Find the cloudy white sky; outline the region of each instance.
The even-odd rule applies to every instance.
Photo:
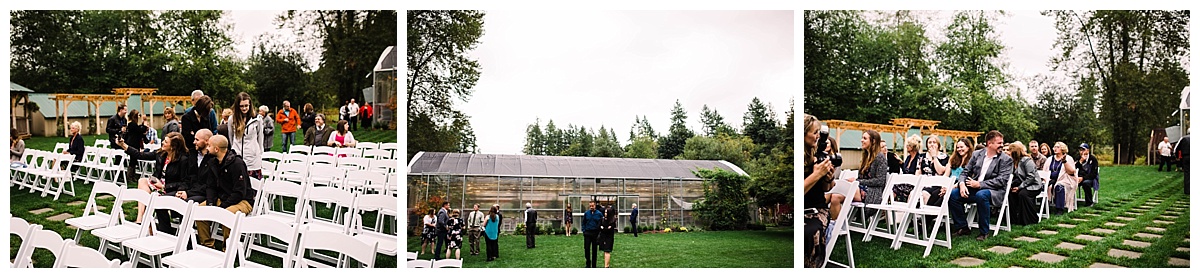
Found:
[[[226,13],[224,20],[232,25],[233,29],[231,36],[234,40],[238,57],[245,58],[249,56],[258,37],[265,34],[277,40],[289,42],[306,56],[311,70],[315,70],[320,57],[316,50],[297,42],[297,38],[291,29],[278,29],[275,18],[285,11],[281,10],[231,10]]]
[[[646,116],[658,133],[665,133],[669,126],[670,112],[677,98],[688,114],[688,127],[699,132],[699,114],[703,105],[715,108],[732,126],[741,127],[743,115],[752,98],[757,97],[771,105],[781,121],[790,101],[799,91],[799,74],[794,65],[794,11],[582,11],[560,12],[530,11],[488,11],[485,20],[485,32],[477,49],[469,53],[482,65],[482,75],[469,101],[458,106],[471,119],[481,153],[518,154],[524,145],[525,127],[540,118],[543,125],[552,118],[560,128],[570,124],[596,129],[603,125],[614,130],[624,145],[635,116]]]

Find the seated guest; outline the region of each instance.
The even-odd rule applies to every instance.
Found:
[[[921,148],[921,139],[919,135],[912,135],[905,140],[905,152],[901,168],[901,174],[916,175],[919,168],[919,162],[922,156],[920,152]],[[893,193],[897,201],[907,201],[915,186],[914,184],[900,183],[902,184],[895,184],[893,188]]]
[[[1043,164],[1047,160],[1046,156],[1042,155],[1039,149],[1039,143],[1035,140],[1031,140],[1028,146],[1028,150],[1030,154],[1030,158],[1034,161],[1035,169],[1041,169]]]
[[[1043,184],[1038,176],[1034,161],[1026,153],[1026,147],[1019,141],[1012,144],[1009,152],[1014,161],[1013,181],[1011,181],[1011,192],[1010,196],[1013,196],[1009,204],[1012,223],[1016,225],[1027,225],[1039,223],[1038,208],[1035,198],[1042,192]]]
[[[1085,206],[1089,207],[1093,205],[1093,191],[1098,189],[1098,163],[1094,157],[1090,155],[1090,146],[1086,143],[1080,144],[1080,158],[1076,165],[1076,169],[1078,169],[1078,187],[1084,189]]]
[[[25,144],[15,129],[11,129],[10,136],[10,163],[12,168],[25,168],[25,166],[21,159],[25,151]]]
[[[863,202],[870,204],[879,204],[882,202],[883,190],[886,184],[887,177],[888,173],[887,158],[883,152],[882,142],[880,134],[876,131],[872,130],[868,130],[863,133],[861,144],[864,148],[862,158],[860,163],[861,167],[857,178],[847,179],[851,182],[859,181],[860,190],[865,191]],[[869,215],[874,213],[868,210]]]
[[[321,146],[326,145],[334,128],[332,128],[325,125],[325,115],[318,113],[314,118],[314,125],[305,130],[304,139],[304,145],[311,146]]]
[[[83,136],[80,132],[81,128],[81,124],[77,121],[71,123],[69,133],[70,141],[68,149],[63,152],[75,155],[73,161],[77,163],[81,161],[85,152],[85,148]],[[75,164],[70,171],[74,172],[78,171],[79,165]]]
[[[826,236],[830,213],[822,194],[829,190],[832,179],[832,163],[828,160],[818,162],[814,155],[817,150],[819,139],[820,122],[815,116],[804,114],[804,145],[806,149],[804,160],[804,235],[804,252],[806,256],[805,267],[818,267],[824,260]],[[585,266],[590,267],[595,267],[595,244],[600,226],[598,214],[593,200],[590,206],[590,210],[586,212],[583,223],[585,251]],[[873,141],[869,145],[864,138],[864,146],[879,146],[878,141]],[[878,150],[871,152],[873,148],[867,147],[867,154],[875,154]],[[867,132],[863,136],[867,139]],[[870,162],[862,165],[871,165]]]
[[[124,141],[118,141],[118,146],[122,148],[131,159],[130,161],[147,160],[154,161],[154,170],[152,176],[148,178],[141,178],[137,180],[138,189],[148,193],[157,192],[165,196],[173,196],[179,191],[186,191],[193,175],[194,167],[186,157],[187,151],[181,133],[170,133],[162,143],[162,147],[155,151],[143,151],[126,145]],[[160,213],[158,229],[165,232],[174,233],[166,213]],[[141,224],[145,205],[138,204],[138,212],[136,222]]]
[[[355,147],[357,142],[354,138],[353,133],[349,130],[350,126],[346,120],[340,120],[337,124],[335,132],[332,133],[328,139],[327,144],[332,147],[339,148],[349,147],[350,148]]]
[[[213,168],[217,160],[215,155],[208,152],[208,141],[213,135],[212,131],[206,128],[202,128],[195,132],[193,146],[196,146],[187,155],[186,161],[194,167],[193,176],[187,190],[175,193],[178,197],[198,203],[203,203],[206,201],[208,181],[215,180],[214,171],[204,171]]]
[[[253,200],[256,191],[251,187],[246,165],[242,158],[234,152],[230,151],[229,141],[224,135],[216,135],[208,140],[208,153],[214,155],[215,159],[213,167],[200,171],[210,171],[209,175],[216,176],[213,180],[209,181],[205,205],[214,205],[225,209],[231,213],[237,213],[250,214]],[[196,221],[197,235],[201,245],[214,249],[215,241],[211,236],[211,224],[207,221]],[[228,227],[223,227],[224,238],[228,239],[230,231]]]
[[[950,173],[948,165],[949,158],[941,150],[941,143],[939,139],[936,135],[931,135],[927,137],[925,144],[928,151],[919,159],[919,165],[916,175],[935,176],[949,176]],[[939,197],[943,196],[947,191],[945,187],[930,187],[924,189],[923,196],[927,201],[926,204],[936,206],[940,206],[943,198],[930,198],[935,196]]]
[[[956,179],[960,176],[968,162],[971,160],[972,152],[970,148],[971,144],[969,140],[965,138],[961,138],[955,143],[954,151],[951,156],[948,163],[949,172],[949,176]]]
[[[966,219],[964,203],[969,202],[975,203],[978,210],[979,224],[981,231],[976,240],[986,240],[990,233],[989,221],[994,200],[993,194],[1003,196],[1003,194],[996,194],[992,191],[1003,191],[1012,172],[1012,157],[1000,151],[1003,141],[1003,135],[995,129],[985,134],[985,149],[974,152],[962,175],[958,179],[959,187],[952,190],[949,203],[949,209],[954,221],[954,235],[966,235],[971,232]]]
[[[1076,173],[1075,162],[1073,158],[1067,154],[1068,150],[1066,144],[1061,142],[1055,142],[1053,150],[1055,155],[1048,157],[1048,161],[1041,170],[1050,172],[1048,197],[1053,201],[1054,205],[1051,209],[1051,214],[1061,214],[1075,209],[1075,192],[1078,180],[1074,177]]]
[[[1051,151],[1051,147],[1046,143],[1041,143],[1039,147],[1037,147],[1037,151],[1040,152],[1041,156],[1045,158],[1046,161],[1048,161],[1050,156]],[[1045,165],[1044,161],[1042,165],[1039,165],[1038,169],[1042,169]]]

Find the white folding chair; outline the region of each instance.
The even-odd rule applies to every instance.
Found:
[[[103,139],[98,139],[94,141],[93,147],[98,148],[107,149],[111,149],[111,142]]]
[[[392,156],[393,158],[396,157],[396,153],[399,149],[399,144],[397,143],[381,143],[379,149],[391,151],[393,153]]]
[[[56,143],[54,148],[52,150],[53,153],[60,154],[65,151],[69,148],[69,144],[65,143]]]
[[[946,194],[939,196],[931,196],[927,199],[917,191],[909,196],[910,200],[916,199],[919,206],[900,209],[906,216],[901,221],[898,236],[893,242],[892,248],[898,250],[903,243],[912,243],[925,246],[924,257],[928,256],[933,245],[941,245],[951,249],[950,219],[948,202],[955,182],[953,178],[941,176],[925,176],[920,180],[921,184],[917,188],[939,187],[946,188]],[[925,216],[935,216],[936,220],[933,229],[926,234]],[[940,198],[941,202],[939,206],[928,205],[928,201],[933,198]],[[937,234],[945,225],[945,240],[937,240]],[[917,234],[913,237],[909,237],[905,231],[910,228]]]
[[[280,258],[282,268],[292,268],[299,226],[259,217],[246,217],[241,219],[238,229],[231,233],[231,237],[239,240],[238,247],[233,257],[234,261],[227,265],[231,267],[235,266],[241,268],[266,268],[269,267],[249,260],[252,251],[256,250]],[[266,240],[283,247],[282,250],[267,248],[250,248],[256,246],[253,242],[256,237],[265,237]]]
[[[336,166],[339,168],[343,168],[349,171],[361,171],[366,170],[369,166],[370,161],[366,158],[356,157],[339,157],[336,162],[337,162]]]
[[[879,236],[893,240],[903,232],[899,231],[905,227],[897,227],[896,218],[903,217],[903,215],[896,215],[903,209],[915,207],[919,199],[915,195],[919,194],[921,188],[918,187],[922,176],[907,174],[890,174],[886,183],[881,204],[866,204],[866,209],[875,209],[875,212],[868,222],[867,233],[864,234],[863,241],[870,241],[873,236]],[[906,202],[902,202],[896,201],[892,191],[896,184],[910,184],[915,186]],[[884,213],[886,220],[884,229],[879,229],[880,213]]]
[[[89,175],[93,168],[97,166],[98,157],[96,148],[86,147],[81,160],[74,165],[78,167],[75,177],[88,182],[95,182],[99,180]]]
[[[33,156],[27,168],[18,169],[18,174],[20,177],[18,187],[19,190],[24,190],[27,186],[30,190],[30,194],[41,190],[38,186],[38,181],[42,174],[49,172],[55,159],[55,154],[49,152],[37,150],[27,150],[27,152],[32,152]]]
[[[31,239],[35,231],[41,230],[41,226],[34,224],[32,225],[23,219],[15,217],[10,217],[10,235],[16,235],[21,240],[21,244],[18,246],[16,255],[13,262],[10,266],[14,268],[23,267],[31,260],[32,253],[27,254],[28,249],[32,248],[33,244]],[[61,244],[61,236],[59,240]]]
[[[295,154],[299,154],[308,155],[312,153],[312,148],[311,146],[303,145],[291,145],[289,148],[289,153]]]
[[[343,217],[349,214],[356,196],[353,192],[340,189],[333,187],[314,187],[310,186],[305,189],[303,201],[302,216],[299,222],[309,225],[310,229],[343,233],[347,233],[348,229],[348,221]],[[320,214],[316,207],[316,203],[324,203],[333,208],[331,215],[327,218]]]
[[[833,225],[832,230],[834,234],[830,236],[830,240],[826,244],[825,256],[826,260],[821,267],[825,267],[831,263],[843,267],[854,268],[855,263],[853,255],[852,241],[848,227],[848,219],[853,197],[859,191],[858,184],[839,179],[834,181],[835,185],[833,189],[828,193],[839,194],[846,196],[842,204],[842,208],[836,217],[837,221]],[[848,265],[834,261],[831,257],[832,253],[837,242],[842,236],[845,236],[847,258],[848,260]]]
[[[239,247],[236,240],[227,240],[224,251],[211,248],[202,245],[197,236],[197,232],[193,227],[197,221],[211,221],[213,227],[223,225],[232,231],[236,231],[244,215],[242,212],[230,213],[226,209],[215,206],[201,206],[194,202],[191,209],[191,220],[185,224],[181,234],[185,239],[176,248],[172,255],[166,256],[161,260],[164,265],[175,268],[211,268],[228,267],[227,263],[232,262],[231,258]],[[190,245],[193,249],[185,249]]]
[[[117,184],[123,184],[127,183],[125,180],[126,178],[124,174],[126,170],[125,165],[129,160],[125,153],[118,150],[111,150],[107,163],[100,167],[102,178],[99,180],[110,182]],[[118,159],[121,162],[117,162]]]
[[[358,172],[351,174],[347,174],[343,183],[345,189],[359,192],[363,194],[373,193],[386,194],[387,192],[387,184],[388,174],[373,172]]]
[[[444,259],[442,260],[437,260],[432,262],[432,268],[461,268],[463,260],[453,259]]]
[[[98,251],[114,250],[123,255],[126,254],[122,242],[136,238],[141,235],[150,228],[149,220],[143,219],[144,223],[137,223],[127,219],[121,205],[128,201],[133,201],[148,207],[153,207],[151,194],[136,188],[127,188],[122,190],[116,201],[114,201],[110,219],[106,227],[97,229],[91,231],[92,234],[100,238],[101,242],[98,248]]]
[[[293,153],[287,153],[289,154],[284,154],[282,160],[280,161],[280,165],[288,163],[298,163],[303,164],[307,166],[309,162],[309,154]]]
[[[315,154],[307,158],[310,166],[311,167],[321,165],[327,165],[331,167],[336,167],[336,162],[337,158],[331,155]]]
[[[369,164],[367,168],[368,171],[378,172],[387,174],[391,174],[396,172],[397,165],[397,161],[389,159],[369,159]]]
[[[397,256],[398,234],[397,227],[398,207],[398,198],[390,195],[378,194],[370,194],[366,195],[360,195],[355,198],[350,230],[355,238],[368,243],[377,243],[379,253],[390,256]],[[364,221],[364,215],[370,212],[374,212],[375,225],[367,225]],[[387,227],[392,227],[392,231],[397,233],[387,233]]]
[[[992,224],[988,223],[989,229],[993,232],[993,236],[998,235],[999,230],[1011,231],[1011,221],[1009,211],[1009,198],[1011,194],[1012,178],[1011,173],[1010,175],[1004,191],[1003,192],[1002,202],[999,208],[999,215],[996,219],[996,224]],[[968,213],[967,220],[970,227],[978,228],[980,223],[977,223],[976,219],[978,211],[978,207],[973,204],[968,204]]]
[[[181,223],[187,223],[190,219],[190,211],[193,202],[190,200],[186,201],[174,196],[155,196],[153,202],[154,208],[147,207],[146,216],[142,221],[150,221],[152,229],[143,232],[142,236],[125,241],[123,245],[132,250],[130,257],[132,266],[136,268],[142,261],[141,254],[149,257],[145,262],[149,265],[161,268],[161,257],[174,251],[184,238],[180,236],[185,232],[177,228],[175,234],[162,232],[156,221],[157,214],[165,213],[169,215],[173,212],[181,215]]]
[[[321,155],[332,156],[336,154],[336,149],[332,147],[328,146],[314,146],[310,155],[313,156],[317,156]]]
[[[1040,203],[1040,207],[1038,215],[1039,219],[1044,219],[1049,218],[1050,214],[1049,206],[1050,204],[1050,200],[1048,196],[1048,191],[1050,190],[1050,186],[1049,179],[1051,174],[1049,171],[1039,170],[1037,171],[1039,179],[1042,181],[1043,186],[1043,190],[1035,197]]]
[[[379,143],[373,142],[363,142],[359,141],[361,142],[357,142],[355,148],[366,150],[378,149],[379,147]]]
[[[27,166],[23,168],[10,168],[10,187],[17,185],[20,185],[23,181],[23,177],[28,169],[33,166],[36,158],[35,154],[41,151],[34,149],[26,149],[19,161],[23,163]]]
[[[304,192],[309,187],[286,181],[266,181],[259,193],[259,197],[253,207],[251,215],[245,218],[262,219],[266,219],[287,225],[296,225],[301,222],[302,213],[304,206]],[[272,249],[280,249],[284,247],[263,237],[262,245],[246,245],[245,247],[258,251],[262,251],[272,253]],[[290,198],[292,206],[289,211],[285,204],[290,203],[284,198]]]
[[[103,254],[99,251],[82,246],[76,245],[72,240],[67,240],[61,246],[61,257],[57,259],[54,265],[55,268],[119,268],[121,265],[121,261],[117,259],[110,260]]]
[[[77,228],[75,234],[74,241],[78,242],[83,231],[90,231],[95,229],[107,227],[112,219],[112,215],[103,211],[97,202],[98,198],[105,194],[112,196],[117,200],[122,192],[122,188],[110,182],[95,182],[86,204],[82,216],[66,219],[64,223]],[[120,203],[113,202],[115,206],[119,206]]]
[[[301,228],[299,243],[297,250],[296,263],[297,267],[307,268],[314,267],[350,267],[350,259],[357,261],[362,267],[369,268],[373,267],[377,251],[376,244],[362,242],[344,233],[316,230],[307,225]],[[306,258],[303,254],[308,251],[313,251],[314,255],[318,249],[339,253],[337,260],[333,265],[328,265]]]
[[[838,179],[843,180],[847,180],[851,178],[853,178],[857,179],[859,171],[857,170],[843,170],[840,175]]]
[[[302,162],[287,162],[277,166],[272,180],[293,182],[299,184],[307,184],[309,169],[309,164]]]
[[[305,183],[309,186],[315,186],[319,185],[321,186],[340,187],[343,185],[343,181],[347,175],[347,171],[344,169],[336,167],[332,165],[325,165],[317,164],[319,165],[314,165],[309,168],[308,178]]]
[[[43,188],[41,196],[44,197],[48,194],[53,196],[56,202],[62,194],[75,196],[74,179],[74,171],[71,170],[73,163],[74,155],[68,154],[55,154],[54,162],[48,171],[42,174],[39,180],[39,187]]]
[[[432,261],[430,260],[410,260],[408,261],[407,262],[407,268],[431,268],[432,266]]]
[[[99,182],[103,181],[105,171],[108,169],[108,165],[112,164],[114,158],[112,155],[113,150],[109,149],[95,148],[86,148],[93,153],[92,154],[91,158],[86,167],[87,167],[85,175],[86,180],[93,182]],[[85,160],[89,159],[88,156],[85,152]]]
[[[284,154],[279,152],[271,151],[265,151],[267,152],[263,152],[262,157],[261,157],[263,161],[278,162],[280,162],[283,158]]]
[[[385,159],[389,160],[393,158],[392,152],[388,150],[378,149],[368,149],[363,151],[363,157],[366,158],[382,160]]]
[[[415,252],[406,252],[406,256],[407,260],[405,261],[410,261],[417,260],[419,254]]]
[[[352,157],[362,157],[362,149],[357,148],[353,147],[346,147],[342,148],[336,148],[336,154],[339,158]]]

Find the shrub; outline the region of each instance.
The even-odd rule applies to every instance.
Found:
[[[522,223],[518,223],[516,226],[514,233],[516,235],[524,235],[525,233],[525,225]]]
[[[632,228],[630,226],[626,226],[623,228],[623,232],[626,233],[632,233]]]
[[[679,230],[682,232],[688,232],[690,231],[686,228],[688,227],[681,227]]]
[[[668,228],[667,228],[663,230],[664,233],[668,233],[672,232],[672,229]]]
[[[704,186],[704,200],[696,203],[695,209],[700,219],[711,226],[707,227],[712,230],[737,230],[746,229],[750,219],[748,209],[750,202],[746,192],[749,178],[735,173],[719,169],[708,170],[701,169],[696,171],[697,175],[705,179]]]

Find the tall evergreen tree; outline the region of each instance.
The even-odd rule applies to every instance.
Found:
[[[677,100],[672,111],[671,124],[668,135],[659,139],[659,158],[672,159],[683,153],[683,149],[688,139],[694,136],[694,132],[689,129],[686,125],[687,116],[685,111],[682,106],[681,102]]]

